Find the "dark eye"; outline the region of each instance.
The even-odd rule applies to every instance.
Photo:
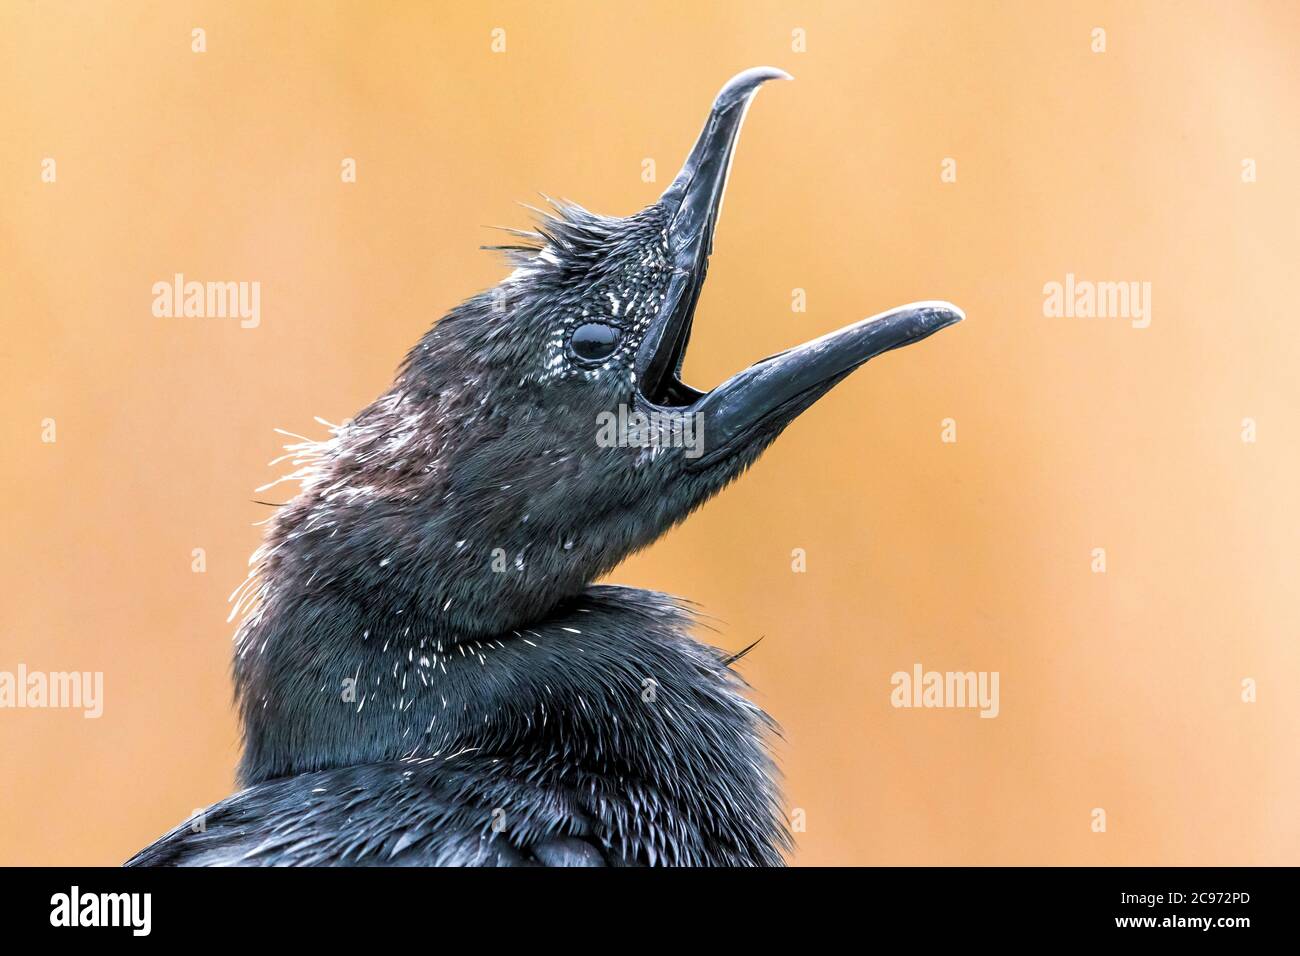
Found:
[[[587,323],[577,328],[572,334],[570,345],[575,355],[583,360],[594,361],[606,358],[614,352],[619,340],[620,332],[617,328],[601,323]]]

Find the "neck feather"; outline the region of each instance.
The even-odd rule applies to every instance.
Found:
[[[742,857],[781,845],[783,830],[774,768],[765,748],[772,721],[745,697],[746,687],[722,653],[690,638],[691,615],[670,597],[656,592],[592,585],[535,624],[491,637],[452,644],[421,632],[418,612],[405,621],[368,621],[355,605],[318,596],[309,602],[267,606],[242,641],[235,669],[246,743],[240,778],[249,785],[277,777],[340,766],[472,751],[526,765],[537,784],[569,785],[577,778],[606,781],[610,791],[599,802],[626,800],[673,811],[668,818],[714,829],[710,841],[735,844]]]

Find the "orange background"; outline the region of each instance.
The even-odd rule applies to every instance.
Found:
[[[0,669],[103,670],[105,713],[0,710],[0,863],[116,863],[232,787],[238,740],[230,699],[228,603],[268,511],[251,500],[282,440],[273,427],[320,436],[312,416],[343,421],[385,388],[400,357],[434,318],[508,270],[478,245],[502,240],[484,225],[522,225],[538,190],[621,215],[652,202],[678,168],[718,87],[738,69],[772,63],[798,77],[760,92],[739,148],[686,376],[706,388],[756,358],[904,301],[947,297],[968,311],[967,323],[868,366],[807,413],[740,483],[612,576],[700,601],[729,649],[766,637],[742,667],[782,726],[788,804],[806,811],[797,864],[1294,864],[1300,862],[1298,504],[1300,339],[1294,301],[1300,237],[1300,10],[1294,4],[828,3],[0,3],[0,7],[0,435],[3,439]],[[1000,671],[1001,715],[892,709],[889,676],[920,661],[927,669]],[[1084,279],[1152,282],[1153,323],[1140,331],[1121,319],[1044,318],[1042,286],[1070,272]],[[173,275],[262,283],[262,324],[152,316],[152,284]],[[940,183],[942,158],[958,160],[958,182]],[[358,183],[340,182],[342,158],[357,159]],[[1107,549],[1108,573],[1091,573],[1092,548]],[[791,313],[791,289],[807,289],[808,312]],[[207,53],[191,53],[191,28],[207,30]],[[807,573],[791,573],[791,549],[807,550]],[[490,52],[492,28],[506,28],[507,52]],[[57,420],[57,443],[40,442],[42,419]],[[656,159],[659,182],[641,182],[642,159]],[[1108,832],[1091,832],[1092,808],[1107,810]],[[43,158],[57,160],[57,183],[40,182]],[[1107,52],[1090,51],[1094,26],[1107,29]],[[207,573],[191,572],[191,549],[206,549]],[[1242,159],[1257,161],[1258,183],[1241,182]],[[957,443],[939,441],[945,417],[957,420]],[[1244,417],[1258,421],[1258,442],[1241,441]],[[1258,681],[1258,703],[1241,702],[1246,677]],[[791,51],[793,29],[806,29],[807,52]]]

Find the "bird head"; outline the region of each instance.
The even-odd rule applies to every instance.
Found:
[[[609,218],[560,202],[506,251],[517,268],[504,282],[457,307],[428,331],[408,356],[392,388],[309,456],[301,494],[277,516],[263,554],[264,573],[273,587],[291,577],[298,596],[329,590],[357,606],[360,621],[383,620],[456,639],[489,636],[527,625],[665,531],[743,471],[792,420],[856,368],[878,354],[917,341],[961,319],[961,311],[944,302],[917,303],[865,320],[760,361],[706,392],[690,387],[680,378],[738,134],[751,99],[765,81],[790,78],[779,69],[759,68],[740,73],[722,88],[682,169],[657,202],[626,218]]]

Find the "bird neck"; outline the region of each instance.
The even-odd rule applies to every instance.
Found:
[[[240,778],[248,785],[295,773],[471,750],[500,758],[537,786],[572,786],[576,778],[605,780],[607,793],[593,784],[586,796],[602,805],[656,807],[675,820],[709,821],[720,830],[709,839],[745,848],[737,859],[776,853],[783,832],[773,765],[765,749],[771,720],[745,697],[746,688],[723,654],[690,638],[690,615],[665,594],[592,585],[537,622],[493,637],[451,644],[422,633],[417,612],[405,623],[368,621],[348,602],[319,597],[311,602],[265,607],[242,643],[235,667],[245,746]]]

